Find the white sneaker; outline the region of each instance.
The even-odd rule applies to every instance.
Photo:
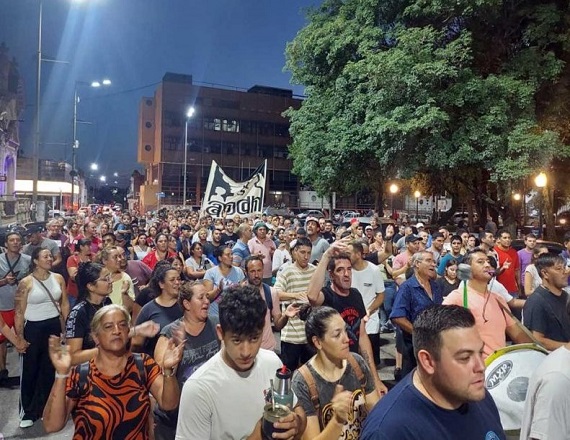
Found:
[[[28,428],[33,426],[34,422],[32,420],[26,419],[22,419],[19,425],[20,428]]]

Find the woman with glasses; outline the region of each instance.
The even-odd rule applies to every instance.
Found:
[[[156,271],[151,279],[150,284],[157,295],[154,299],[144,305],[138,315],[136,323],[139,324],[151,320],[157,323],[160,329],[174,321],[182,317],[182,309],[178,303],[178,299],[181,282],[179,272],[170,265],[161,265]],[[133,339],[133,350],[143,352],[153,357],[158,336],[150,338],[138,333]]]
[[[111,304],[110,295],[112,288],[112,280],[110,272],[101,264],[89,262],[85,262],[80,264],[76,272],[76,277],[78,292],[78,302],[71,311],[66,323],[66,335],[68,347],[71,358],[71,365],[76,365],[91,360],[97,353],[97,349],[91,334],[90,324],[96,312],[105,306]],[[153,323],[145,323],[130,332],[130,336],[135,333],[154,335],[158,332],[158,326]]]
[[[131,353],[129,348],[130,316],[125,308],[114,304],[103,307],[95,313],[91,322],[91,333],[98,350],[89,362],[73,367],[69,348],[61,342],[59,337],[53,336],[49,337],[49,356],[56,372],[55,379],[43,416],[43,425],[47,432],[57,432],[64,428],[70,415],[75,425],[73,439],[149,439],[150,394],[154,397],[161,407],[170,410],[178,406],[180,391],[173,371],[181,360],[183,344],[176,346],[173,341],[169,342],[160,366],[150,356]]]

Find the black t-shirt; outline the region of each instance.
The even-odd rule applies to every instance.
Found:
[[[91,332],[90,325],[93,317],[98,310],[103,307],[112,303],[109,297],[105,297],[101,304],[97,305],[91,303],[85,300],[81,301],[74,306],[70,312],[66,322],[66,339],[81,338],[83,339],[82,350],[85,350],[95,348],[95,344],[91,337]]]
[[[555,295],[540,285],[526,301],[523,311],[524,324],[528,329],[542,333],[546,338],[560,342],[570,342],[570,317],[566,310],[568,295],[564,290],[559,297]]]
[[[221,244],[227,246],[231,248],[233,247],[239,238],[238,234],[234,232],[233,234],[225,234],[227,233],[222,234],[221,239]]]
[[[353,352],[358,352],[359,346],[360,328],[362,319],[366,314],[366,309],[359,291],[354,288],[350,288],[348,296],[342,296],[333,291],[329,286],[322,288],[324,296],[324,305],[331,307],[338,311],[347,325],[347,332],[350,339],[350,350]]]
[[[329,244],[333,244],[335,242],[336,238],[335,234],[332,233],[332,232],[324,231],[326,232],[322,232],[321,235]]]
[[[442,296],[445,297],[450,293],[453,291],[458,289],[460,282],[458,278],[454,283],[450,284],[445,277],[440,277],[434,282],[439,285],[442,293]]]
[[[144,287],[146,288],[142,289],[135,299],[135,303],[141,306],[142,307],[145,305],[157,296],[154,291],[151,287]]]
[[[171,323],[183,316],[183,312],[179,304],[177,303],[169,307],[164,307],[160,305],[154,300],[149,302],[142,308],[140,313],[137,318],[137,325],[145,322],[151,320],[159,324],[160,329],[162,329]],[[146,338],[141,351],[153,357],[156,344],[160,335],[158,334],[153,338]]]

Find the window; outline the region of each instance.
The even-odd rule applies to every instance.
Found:
[[[150,152],[152,149],[151,145],[147,144],[146,146],[145,144],[145,148],[144,146],[145,151]]]
[[[152,123],[148,121],[145,123],[146,128],[150,128],[152,127]]]
[[[179,136],[175,136],[169,135],[171,136],[165,136],[164,139],[164,148],[167,150],[174,150],[181,149],[182,147],[182,142],[180,137]]]

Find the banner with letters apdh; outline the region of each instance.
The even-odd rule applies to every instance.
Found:
[[[263,164],[258,167],[247,181],[241,182],[236,182],[227,176],[218,164],[214,161],[212,161],[208,182],[202,205],[202,213],[217,218],[221,217],[224,213],[229,217],[238,214],[244,216],[261,212],[263,208],[267,163],[266,159]]]

